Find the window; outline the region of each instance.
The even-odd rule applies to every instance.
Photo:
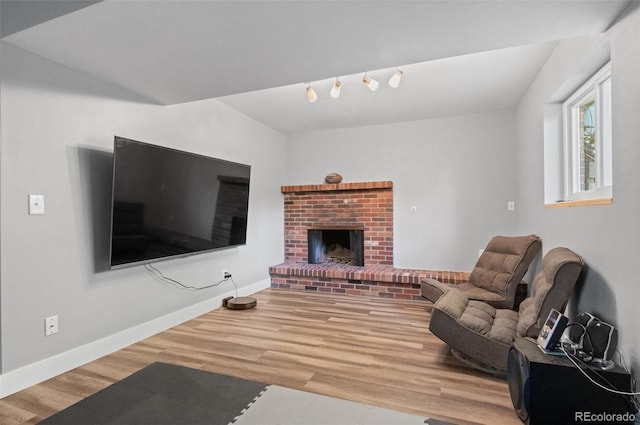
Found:
[[[610,64],[607,64],[570,96],[563,104],[563,118],[565,161],[565,188],[564,199],[570,201],[587,199],[612,198],[612,172],[611,77]]]

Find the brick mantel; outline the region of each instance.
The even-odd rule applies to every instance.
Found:
[[[307,262],[308,256],[307,232],[310,227],[360,227],[364,229],[364,265],[393,265],[393,183],[389,181],[370,182],[329,184],[288,186],[282,186],[281,190],[284,195],[285,255],[285,262]]]
[[[360,182],[350,183],[328,184],[305,185],[283,186],[281,188],[281,193],[296,193],[315,192],[334,191],[357,190],[370,190],[393,189],[393,181],[379,181],[377,182]]]

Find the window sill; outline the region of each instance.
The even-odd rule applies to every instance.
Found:
[[[549,204],[545,204],[545,208],[558,208],[577,207],[581,206],[604,205],[609,205],[613,203],[613,198],[598,198],[596,199],[588,199],[568,201],[559,201],[555,203]]]

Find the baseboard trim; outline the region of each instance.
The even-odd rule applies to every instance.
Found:
[[[220,295],[147,322],[93,342],[70,350],[0,375],[0,399],[22,390],[109,354],[206,313],[221,307],[222,299],[228,296],[236,295],[235,290],[231,290]],[[238,296],[247,296],[270,287],[270,279],[264,279],[253,284],[238,288]]]

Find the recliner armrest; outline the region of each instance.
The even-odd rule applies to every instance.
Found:
[[[435,304],[434,308],[442,311],[457,320],[462,316],[469,303],[469,299],[466,295],[459,291],[451,290],[442,295]]]
[[[421,296],[435,303],[444,293],[448,292],[451,287],[451,285],[439,281],[439,280],[431,278],[424,278],[421,283]]]

